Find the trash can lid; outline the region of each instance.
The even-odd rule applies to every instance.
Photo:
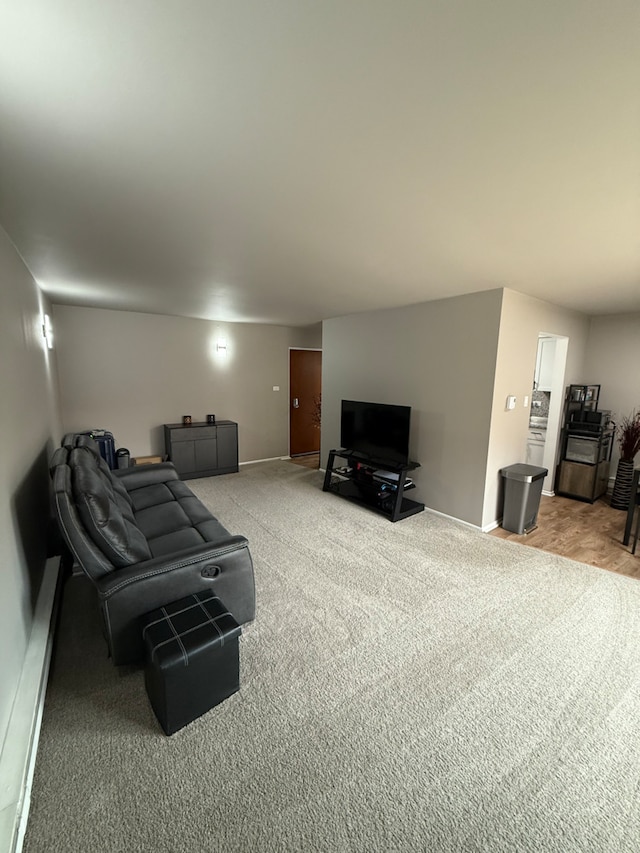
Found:
[[[505,478],[529,483],[545,477],[548,473],[548,469],[521,463],[508,466],[501,469],[501,473]]]

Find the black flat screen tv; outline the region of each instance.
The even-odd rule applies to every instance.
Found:
[[[347,400],[342,400],[341,415],[341,445],[343,449],[348,449],[364,459],[384,467],[384,462],[402,465],[409,463],[409,438],[411,407]]]

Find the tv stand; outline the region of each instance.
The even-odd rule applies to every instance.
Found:
[[[382,460],[368,460],[348,449],[332,449],[329,454],[323,486],[323,491],[329,491],[341,496],[348,500],[368,507],[395,522],[424,510],[424,503],[405,498],[405,492],[416,487],[406,475],[421,466],[414,461],[404,465]],[[343,466],[335,467],[336,456],[348,463]]]

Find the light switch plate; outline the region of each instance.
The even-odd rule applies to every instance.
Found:
[[[506,404],[506,408],[507,410],[511,410],[515,409],[516,403],[516,397],[514,396],[508,396],[507,399]]]

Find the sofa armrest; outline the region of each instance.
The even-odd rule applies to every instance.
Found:
[[[144,465],[112,470],[111,475],[120,480],[128,491],[173,480],[180,479],[174,466],[170,461],[161,463]]]
[[[144,658],[140,623],[140,618],[148,612],[192,593],[211,590],[219,597],[241,625],[255,618],[255,593],[253,567],[247,540],[244,536],[229,536],[215,543],[205,543],[165,557],[154,558],[122,569],[100,578],[96,584],[112,656],[116,665],[138,663]]]
[[[144,582],[151,577],[174,571],[191,566],[196,565],[201,569],[205,563],[214,563],[218,559],[240,549],[248,547],[248,541],[244,536],[238,535],[230,536],[217,542],[204,543],[182,551],[140,562],[113,572],[99,579],[98,588],[101,599],[105,599],[117,593],[126,587]]]

